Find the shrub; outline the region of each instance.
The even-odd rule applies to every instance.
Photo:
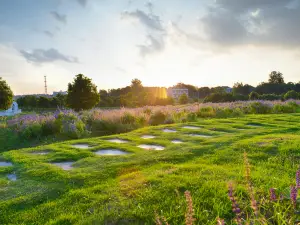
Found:
[[[39,139],[41,137],[42,131],[42,127],[39,123],[35,123],[30,126],[26,126],[21,132],[21,134],[20,134],[22,138],[26,140],[35,139]]]
[[[136,128],[134,125],[130,124],[120,124],[110,121],[99,120],[95,120],[92,125],[91,130],[93,136],[98,136],[116,134],[128,132]]]
[[[134,124],[136,120],[136,119],[133,115],[129,113],[125,113],[121,118],[121,123],[124,124]]]
[[[282,98],[282,96],[281,95],[271,94],[262,94],[264,95],[260,95],[259,98],[261,100],[269,100],[267,101],[281,100]]]
[[[142,115],[143,116],[138,116],[136,119],[136,121],[137,125],[142,126],[146,126],[147,125],[147,121],[146,117]]]
[[[231,102],[235,101],[234,96],[230,93],[214,93],[208,96],[204,99],[204,103],[210,102],[215,103],[227,102]]]
[[[298,99],[299,97],[298,93],[296,91],[292,90],[290,91],[288,91],[284,96],[284,100],[293,99]]]
[[[213,107],[209,106],[210,107],[201,107],[197,113],[199,117],[213,117],[217,114],[216,113]]]
[[[179,99],[179,103],[182,104],[187,104],[189,100],[187,95],[186,94],[182,94]]]
[[[195,113],[191,113],[187,114],[187,121],[191,122],[195,122],[197,119],[197,114]]]
[[[156,125],[163,124],[165,121],[167,117],[166,114],[160,111],[155,112],[150,118],[149,123],[151,125]]]
[[[248,96],[240,94],[237,94],[233,95],[234,100],[237,101],[247,101],[248,100]]]
[[[166,124],[171,124],[175,123],[175,122],[174,118],[170,115],[169,115],[164,122]]]
[[[56,119],[54,123],[55,124],[55,128],[58,133],[71,138],[79,138],[87,134],[88,133],[86,129],[86,127],[82,120],[75,114],[71,112],[66,113],[62,113],[62,112],[58,114]]]
[[[256,114],[264,114],[271,113],[272,111],[272,106],[271,106],[268,104],[260,102],[254,102],[250,104],[251,112],[251,113]]]
[[[236,109],[232,108],[234,109],[231,108],[225,107],[223,108],[217,108],[216,111],[216,117],[218,118],[222,118],[235,117],[242,116],[244,114],[240,108],[234,108]]]
[[[256,92],[252,91],[249,95],[249,100],[258,100],[259,98],[259,94]]]

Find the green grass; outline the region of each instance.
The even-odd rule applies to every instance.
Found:
[[[280,115],[252,115],[239,118],[201,120],[187,125],[200,126],[200,130],[191,130],[182,128],[185,124],[178,124],[144,128],[125,134],[65,142],[37,147],[4,152],[1,157],[13,163],[13,167],[0,167],[0,224],[155,224],[155,212],[165,217],[170,224],[184,224],[186,208],[184,193],[187,189],[191,192],[195,211],[196,224],[216,224],[216,217],[224,218],[229,224],[234,217],[227,194],[227,184],[231,181],[235,184],[238,198],[241,202],[242,209],[247,212],[252,211],[246,204],[249,198],[246,189],[246,182],[244,176],[243,154],[246,150],[251,166],[251,174],[256,196],[259,201],[268,196],[269,187],[276,187],[278,192],[288,195],[288,187],[293,183],[300,157],[300,132],[299,128],[300,114],[284,114]],[[132,153],[124,156],[96,156],[93,151],[109,148],[119,149]],[[284,207],[274,207],[279,212],[270,224],[289,224],[285,218]],[[49,162],[74,161],[74,169],[65,171]],[[137,148],[141,144],[157,144],[165,147],[164,151],[150,151]],[[88,149],[77,149],[71,146],[76,143],[85,143],[94,147]],[[121,138],[130,142],[122,144],[107,142],[112,138]],[[15,172],[18,178],[15,182],[7,180],[6,175]],[[196,134],[211,135],[211,138],[190,137],[186,134]],[[33,151],[49,151],[49,155],[32,155]],[[176,129],[178,133],[163,133],[162,128]],[[157,138],[144,140],[140,137],[146,134]],[[174,139],[183,140],[183,144],[171,144]]]

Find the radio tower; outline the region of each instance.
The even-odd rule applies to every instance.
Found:
[[[48,77],[44,76],[44,81],[45,87],[44,85],[45,91],[46,96],[47,94],[47,78]]]

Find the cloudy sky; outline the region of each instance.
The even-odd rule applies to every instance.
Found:
[[[0,0],[0,74],[10,85],[16,94],[43,93],[43,78],[47,75],[49,92],[62,90],[66,90],[68,84],[76,74],[82,73],[92,78],[98,87],[102,89],[116,88],[128,85],[133,78],[139,78],[146,86],[170,86],[179,82],[189,83],[198,86],[232,85],[237,81],[254,85],[267,80],[271,70],[279,70],[284,74],[286,81],[300,82],[300,3],[296,0],[144,0]]]

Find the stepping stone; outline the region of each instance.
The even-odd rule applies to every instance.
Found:
[[[162,131],[166,133],[176,133],[177,131],[176,130],[168,129],[163,129]]]
[[[52,164],[62,168],[64,170],[68,170],[66,171],[73,169],[72,165],[73,165],[74,162],[58,162],[56,163],[52,163]]]
[[[179,144],[184,143],[180,140],[172,140],[171,142],[175,144]]]
[[[158,145],[153,145],[144,144],[137,146],[143,149],[150,150],[155,150],[160,151],[165,149],[165,147]]]
[[[17,176],[14,174],[9,174],[8,173],[7,178],[12,181],[16,181],[17,180]]]
[[[116,149],[103,149],[105,150],[100,150],[95,152],[95,154],[100,155],[125,155],[129,154],[128,152]]]
[[[113,143],[128,143],[128,141],[120,139],[109,139],[111,140],[106,140]]]
[[[188,134],[188,136],[195,137],[208,138],[212,138],[212,136],[208,135],[194,134]]]
[[[156,137],[152,135],[151,135],[143,135],[142,138],[145,139],[152,139]]]
[[[35,152],[31,152],[31,154],[36,155],[46,155],[50,153],[49,151],[37,151]]]
[[[0,167],[12,166],[13,164],[10,162],[8,162],[0,161]]]
[[[87,144],[73,144],[72,147],[80,149],[87,149],[92,148]]]
[[[197,129],[201,129],[201,127],[193,126],[184,126],[181,128],[187,129],[191,129],[196,130]]]

